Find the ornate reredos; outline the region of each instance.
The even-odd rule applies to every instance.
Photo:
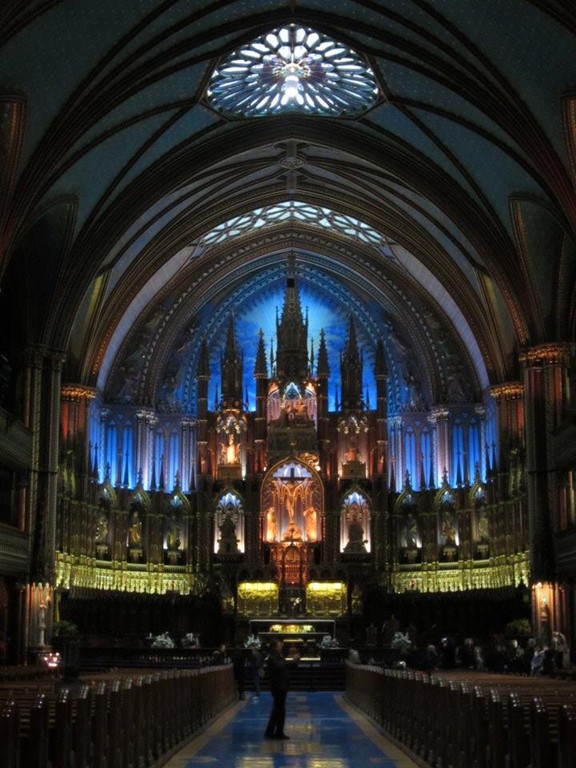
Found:
[[[322,539],[322,524],[324,512],[324,497],[323,486],[319,475],[312,467],[294,458],[288,458],[272,466],[264,478],[261,491],[261,512],[263,523],[263,539],[271,543],[276,542],[299,541],[307,543],[316,543]]]

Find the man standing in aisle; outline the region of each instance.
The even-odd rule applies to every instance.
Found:
[[[284,732],[286,712],[286,699],[290,681],[290,676],[288,664],[282,653],[283,643],[281,639],[274,639],[270,642],[269,653],[266,664],[266,669],[270,688],[273,700],[273,705],[264,737],[271,739],[282,740],[290,738]],[[298,657],[291,659],[290,664],[294,664],[298,662]]]

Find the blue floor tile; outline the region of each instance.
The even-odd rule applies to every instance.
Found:
[[[288,695],[286,730],[290,737],[288,741],[272,741],[264,739],[264,732],[271,706],[271,695],[264,692],[259,699],[250,696],[221,727],[210,731],[196,750],[184,749],[168,763],[169,768],[198,768],[202,766],[215,765],[230,768],[364,768],[371,766],[378,768],[406,768],[413,764],[391,744],[385,741],[374,726],[365,718],[363,728],[361,716],[351,716],[343,706],[342,695],[326,692],[305,693],[293,692]]]

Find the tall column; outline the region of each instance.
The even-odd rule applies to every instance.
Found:
[[[192,440],[195,423],[194,419],[184,417],[181,422],[181,453],[179,462],[180,470],[180,479],[181,487],[184,493],[189,492],[193,473],[193,440]]]
[[[532,577],[534,582],[551,582],[555,580],[556,568],[553,537],[553,523],[556,500],[557,475],[552,445],[552,433],[562,423],[570,397],[570,387],[567,369],[576,348],[573,344],[556,343],[540,345],[524,352],[520,357],[523,370],[526,437],[526,463],[528,514]]]
[[[61,451],[73,452],[77,479],[85,485],[81,488],[84,496],[87,489],[85,484],[89,474],[90,463],[89,430],[89,414],[90,404],[95,398],[97,394],[95,389],[81,385],[66,384],[61,387],[61,430],[62,442]]]
[[[67,482],[60,488],[59,517],[57,524],[57,548],[61,551],[66,551],[73,555],[93,555],[95,544],[93,533],[96,523],[94,511],[90,507],[92,497],[90,485],[90,462],[89,419],[90,403],[96,398],[96,389],[74,384],[66,384],[61,386],[60,425],[61,444],[59,450],[59,460],[66,468]]]
[[[108,480],[110,479],[106,449],[108,438],[108,423],[111,417],[111,412],[109,408],[101,407],[99,417],[100,422],[99,427],[99,442],[96,448],[96,455],[95,460],[98,464],[99,474]]]
[[[451,466],[450,453],[449,418],[449,411],[442,407],[436,407],[431,410],[430,420],[435,426],[436,470],[436,481],[439,487],[446,471],[450,473]],[[455,485],[456,478],[450,478],[451,485]]]
[[[156,421],[156,417],[155,412],[151,409],[139,409],[137,412],[137,441],[136,464],[137,476],[141,477],[144,488],[148,488],[150,484],[150,476],[152,463],[151,450],[151,440],[150,435],[151,427]]]
[[[60,418],[60,396],[61,372],[65,357],[62,352],[39,345],[28,350],[25,377],[25,406],[24,413],[25,425],[30,429],[32,436],[32,461],[29,499],[33,524],[32,568],[34,580],[53,585],[54,573],[54,554],[56,546],[56,523]]]
[[[405,467],[404,460],[403,439],[402,420],[400,416],[396,416],[391,421],[392,456],[394,463],[393,469],[396,485],[401,488],[403,487],[404,475]]]
[[[375,462],[374,462],[376,473],[382,476],[387,470],[387,444],[388,440],[387,423],[387,398],[388,376],[383,342],[380,340],[377,345],[375,364],[375,374],[377,395],[376,418],[376,444],[375,449],[377,453]]]
[[[510,450],[524,446],[525,415],[524,410],[524,385],[520,382],[510,382],[499,385],[495,385],[489,389],[497,405],[498,422],[497,426],[498,432],[498,446],[499,450],[498,467],[501,473],[508,472],[510,465]]]
[[[484,405],[476,405],[474,410],[479,422],[479,449],[480,455],[479,462],[480,474],[483,478],[487,477],[488,472],[488,468],[486,465],[486,453],[485,449],[486,441],[486,409]]]

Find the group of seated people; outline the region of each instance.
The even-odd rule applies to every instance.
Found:
[[[473,638],[466,638],[461,645],[457,646],[452,639],[447,637],[442,639],[438,655],[438,668],[460,668],[501,673],[520,674],[530,676],[551,676],[570,666],[569,650],[562,632],[554,632],[549,642],[541,641],[531,637],[522,644],[518,639],[504,639],[498,636],[494,637],[491,642],[483,646],[475,642]]]
[[[438,644],[433,643],[414,645],[406,652],[401,654],[400,659],[390,656],[390,666],[415,669],[430,672],[437,670],[459,669],[531,676],[553,676],[571,667],[569,649],[563,634],[559,632],[554,632],[549,642],[543,642],[530,637],[522,644],[516,639],[505,639],[500,636],[493,637],[491,641],[483,645],[468,637],[458,644],[452,637],[443,637]],[[364,658],[356,648],[351,648],[348,657],[350,663],[378,664],[388,666],[387,659],[383,663],[375,661],[373,652]]]

